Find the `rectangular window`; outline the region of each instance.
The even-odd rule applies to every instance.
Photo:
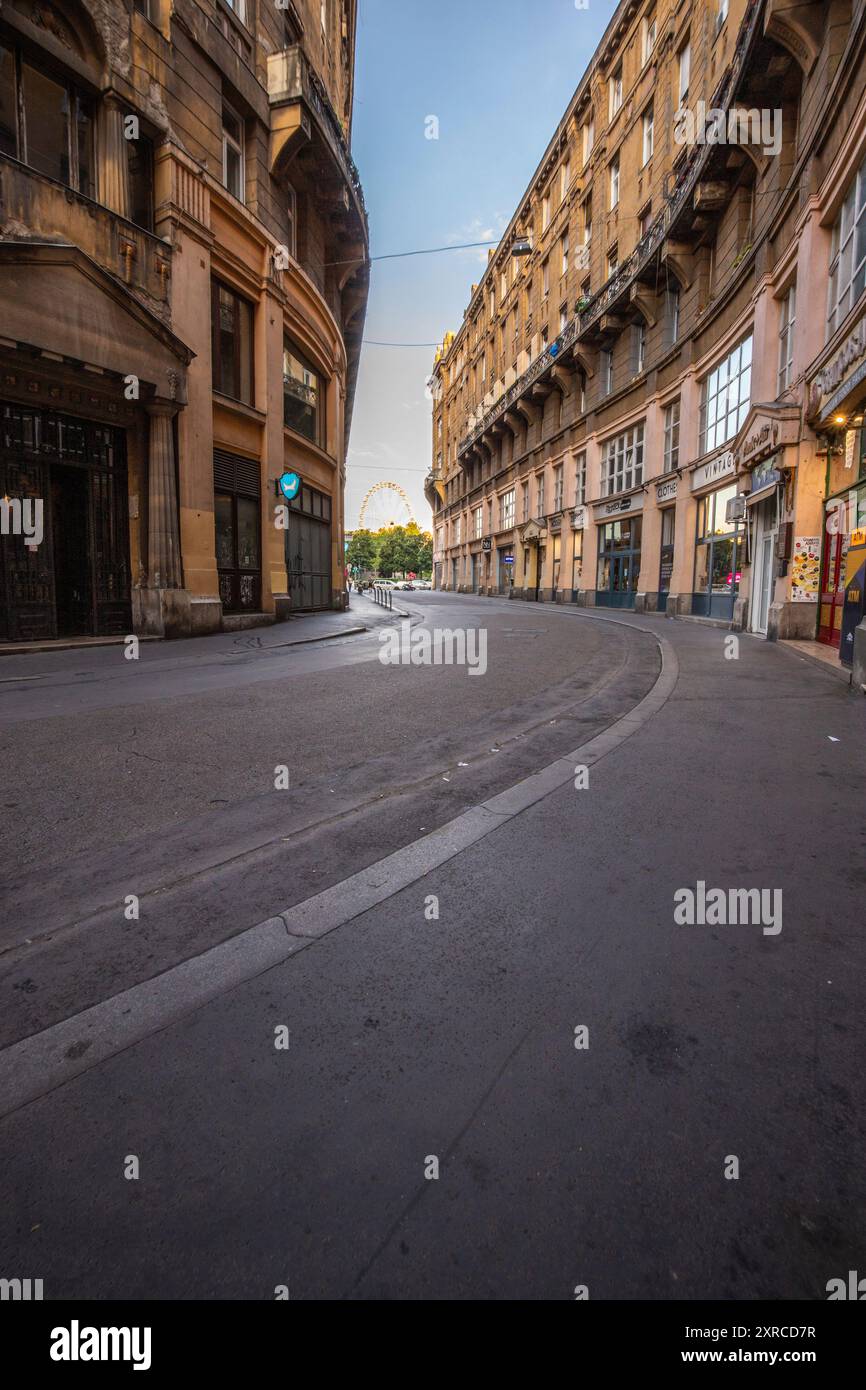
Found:
[[[483,507],[477,507],[473,512],[473,524],[474,538],[479,540],[482,536],[483,530]]]
[[[228,6],[243,23],[246,18],[246,5],[245,0],[224,0]]]
[[[563,164],[561,170],[560,201],[564,201],[571,183],[571,161],[568,157]]]
[[[561,464],[554,467],[554,498],[553,500],[554,512],[561,512],[563,505],[563,465]]]
[[[545,298],[549,295],[550,283],[550,273],[549,258],[543,262],[542,271],[542,291]]]
[[[688,95],[690,80],[690,43],[686,42],[680,51],[678,57],[678,92],[680,106]]]
[[[704,454],[722,445],[736,434],[746,417],[750,404],[752,349],[751,335],[735,349],[701,382],[700,434],[700,453]]]
[[[154,0],[133,0],[133,7],[135,11],[142,15],[147,19],[155,22],[155,16],[153,10]]]
[[[500,275],[500,302],[504,301],[506,297],[508,289],[507,274],[503,271]]]
[[[657,22],[655,14],[644,19],[643,24],[643,40],[642,47],[644,64],[649,59],[653,52],[655,47],[657,36]]]
[[[569,248],[570,244],[568,231],[564,233],[561,242],[561,276],[567,275],[569,266]]]
[[[89,99],[80,94],[73,85],[49,75],[14,50],[0,47],[0,151],[20,160],[45,175],[90,197],[95,197],[94,132],[93,108]]]
[[[559,333],[562,334],[567,326],[568,320],[568,314],[567,303],[563,303],[560,307],[559,328]]]
[[[642,239],[647,235],[651,227],[652,215],[652,205],[648,203],[639,215],[639,238]]]
[[[680,398],[678,398],[665,408],[664,419],[664,444],[663,469],[665,473],[673,472],[679,465]]]
[[[609,117],[611,121],[621,108],[623,103],[623,91],[622,68],[620,67],[616,71],[609,79]]]
[[[525,524],[529,519],[529,483],[523,483],[522,488],[522,520]]]
[[[137,139],[126,141],[129,177],[130,203],[130,220],[146,230],[153,231],[153,183],[154,153],[153,144],[147,137],[140,135]]]
[[[536,501],[536,516],[541,519],[544,515],[544,473],[537,474],[536,484],[537,488]]]
[[[297,195],[295,190],[290,184],[286,184],[287,204],[286,202],[288,235],[287,248],[291,257],[297,260]]]
[[[453,525],[453,544],[457,545],[461,544],[461,517],[458,515],[455,519]]]
[[[609,204],[611,211],[618,205],[620,196],[620,165],[618,155],[609,166],[609,187],[610,197]]]
[[[542,231],[546,230],[550,222],[550,214],[551,210],[550,197],[549,193],[544,195],[542,202]]]
[[[833,229],[829,281],[828,338],[832,336],[863,293],[866,273],[866,161],[864,161],[850,187]]]
[[[720,28],[727,16],[728,12],[728,0],[718,0],[717,28]]]
[[[652,106],[644,113],[643,120],[643,165],[647,164],[653,156],[654,148],[654,111]]]
[[[218,281],[212,281],[212,332],[213,386],[216,391],[250,405],[253,405],[253,343],[252,334],[253,308],[252,304]]]
[[[506,530],[512,528],[515,523],[515,489],[511,489],[500,496],[500,530]]]
[[[793,376],[794,332],[796,317],[796,288],[792,285],[781,303],[779,338],[778,396],[782,394],[791,384]]]
[[[284,425],[303,435],[318,446],[323,444],[322,413],[323,397],[322,380],[318,373],[310,367],[293,344],[285,339],[283,353],[283,375]]]
[[[667,293],[667,311],[668,339],[671,346],[677,342],[679,337],[680,317],[680,292],[678,286],[672,286]]]
[[[644,449],[644,422],[640,422],[630,429],[606,441],[602,448],[602,480],[603,494],[608,496],[640,486],[643,481]]]
[[[601,366],[602,388],[605,395],[611,392],[613,385],[613,352],[609,349],[603,349],[601,352]]]
[[[222,118],[223,166],[223,184],[234,197],[243,203],[245,186],[244,123],[240,116],[228,105],[224,103]]]
[[[642,321],[634,325],[634,352],[635,374],[640,375],[644,371],[646,363],[646,325]]]
[[[583,124],[582,131],[582,162],[584,166],[588,161],[592,151],[594,143],[594,118],[590,117],[588,121]]]
[[[586,412],[586,388],[587,380],[585,372],[578,370],[578,410],[581,415]]]
[[[584,504],[586,499],[586,453],[582,452],[577,455],[575,466],[575,482],[574,505],[579,506]]]

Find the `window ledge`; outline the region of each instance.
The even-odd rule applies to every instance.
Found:
[[[259,411],[258,409],[217,390],[213,388],[212,393],[215,402],[244,416],[264,423],[267,418],[266,412]]]
[[[291,440],[302,444],[330,466],[336,467],[337,459],[329,454],[319,445],[310,440],[307,436],[283,423],[283,430],[284,436]]]

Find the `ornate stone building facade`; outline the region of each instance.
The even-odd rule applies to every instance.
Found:
[[[34,640],[83,635],[192,634],[276,620],[295,610],[344,605],[343,536],[345,461],[368,286],[368,230],[362,190],[350,152],[356,0],[8,0],[0,9],[0,480],[7,499],[42,503],[45,535],[37,546],[4,525],[0,571],[0,640]],[[276,482],[288,470],[301,479],[297,496],[285,504]]]
[[[762,635],[823,640],[851,663],[863,614],[866,492],[862,423],[866,389],[866,85],[864,0],[622,0],[454,334],[439,348],[433,372],[433,459],[426,489],[433,508],[437,581],[439,587],[711,619]]]

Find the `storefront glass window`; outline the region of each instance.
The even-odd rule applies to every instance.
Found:
[[[726,521],[727,502],[736,495],[736,485],[731,485],[699,500],[698,511],[693,600],[693,612],[698,616],[732,617],[734,597],[741,578],[744,536],[739,533],[736,538],[736,565],[734,561],[734,539],[737,523]]]

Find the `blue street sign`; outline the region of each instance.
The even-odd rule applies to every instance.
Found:
[[[288,500],[292,500],[296,497],[301,485],[300,477],[295,473],[284,473],[279,480],[279,489],[283,496]]]

